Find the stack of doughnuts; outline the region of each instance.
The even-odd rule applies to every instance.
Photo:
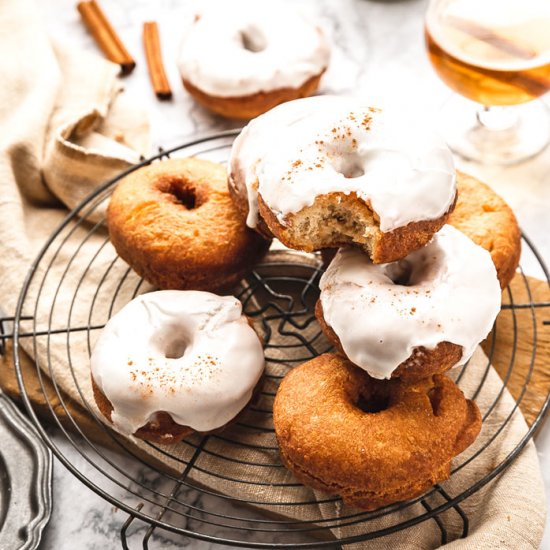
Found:
[[[158,443],[176,443],[194,431],[204,433],[220,430],[230,423],[243,411],[256,395],[264,368],[262,344],[252,325],[243,313],[241,304],[235,297],[213,294],[231,289],[246,275],[269,248],[271,242],[245,226],[229,195],[226,169],[221,165],[197,158],[169,159],[140,168],[123,179],[113,193],[108,208],[108,226],[111,241],[117,252],[136,272],[159,290],[135,298],[109,320],[95,345],[91,359],[92,388],[99,411],[119,432]]]
[[[214,294],[231,289],[266,252],[274,236],[288,247],[307,252],[322,251],[326,263],[315,313],[323,332],[337,351],[321,355],[292,370],[281,383],[274,402],[273,419],[282,461],[305,485],[341,496],[346,503],[367,510],[414,497],[450,475],[451,461],[475,440],[482,426],[479,410],[444,373],[452,367],[465,364],[490,330],[500,309],[501,291],[512,278],[520,258],[519,231],[513,212],[488,186],[456,170],[449,150],[435,134],[405,118],[343,98],[325,96],[285,102],[250,122],[233,143],[228,171],[221,165],[194,158],[170,160],[144,167],[127,176],[114,191],[107,214],[111,243],[134,270],[160,290],[137,297],[109,320],[93,350],[91,364],[92,386],[98,410],[119,432],[159,443],[176,443],[193,432],[208,433],[228,426],[255,397],[265,368],[262,344],[237,298]]]
[[[455,170],[450,150],[434,133],[400,116],[362,105],[348,99],[323,96],[283,104],[252,121],[236,139],[231,153],[229,187],[235,205],[248,226],[267,238],[275,236],[288,247],[308,252],[321,250],[330,263],[321,279],[316,314],[322,329],[338,352],[322,355],[294,369],[282,381],[274,403],[273,418],[282,461],[304,484],[342,497],[346,503],[368,510],[416,496],[449,476],[451,460],[473,442],[481,429],[480,411],[443,372],[465,363],[489,332],[500,309],[501,289],[510,281],[519,260],[519,229],[509,207],[485,185]]]

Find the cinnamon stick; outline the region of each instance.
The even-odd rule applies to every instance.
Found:
[[[149,71],[150,78],[156,97],[162,100],[170,99],[172,96],[172,91],[167,77],[165,71],[162,56],[158,27],[157,23],[153,21],[143,23],[143,40],[146,59]]]
[[[83,21],[99,47],[107,58],[111,61],[120,65],[121,69],[121,74],[126,75],[132,72],[136,64],[99,5],[95,0],[86,0],[78,3],[77,8],[81,16]]]

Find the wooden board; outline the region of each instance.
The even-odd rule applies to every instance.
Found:
[[[527,421],[531,425],[541,408],[550,390],[550,325],[543,325],[544,320],[550,321],[550,290],[546,282],[533,279],[524,279],[518,273],[511,285],[511,292],[505,291],[504,298],[504,307],[497,320],[496,340],[493,353],[493,365],[504,380],[508,379],[507,386],[516,400],[522,396],[520,407]],[[43,377],[47,400],[41,388],[33,361],[23,353],[21,360],[22,370],[29,396],[38,415],[47,421],[52,421],[53,417],[50,409],[51,405],[56,416],[67,429],[74,430],[74,425],[61,404],[51,383]],[[73,419],[89,437],[99,443],[112,447],[112,439],[105,434],[105,429],[86,413],[82,406],[67,398],[68,408]],[[16,379],[12,356],[12,346],[8,343],[4,357],[0,358],[0,387],[13,399],[20,400],[20,394]],[[491,336],[482,346],[489,356],[493,347],[493,340]],[[548,304],[544,307],[523,307],[531,303]],[[510,292],[516,309],[507,309],[510,302]],[[530,376],[528,390],[524,391],[525,381]],[[537,343],[534,347],[535,338]]]
[[[507,387],[516,400],[521,398],[520,407],[529,425],[534,421],[550,391],[550,325],[543,322],[550,322],[550,290],[547,282],[522,276],[517,274],[509,288],[503,295],[503,309],[499,315],[496,326],[496,341],[493,342],[493,334],[481,345],[489,357],[492,351],[492,363],[503,380],[507,380]],[[528,389],[524,391],[525,384],[528,380]],[[538,307],[528,307],[535,303]],[[514,309],[506,309],[512,305]]]

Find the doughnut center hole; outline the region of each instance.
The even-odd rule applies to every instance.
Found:
[[[178,201],[184,207],[189,210],[195,209],[197,205],[196,202],[196,194],[194,189],[190,188],[173,187],[172,193]]]
[[[159,189],[163,192],[171,195],[173,201],[185,208],[187,210],[193,210],[201,206],[207,199],[207,195],[200,185],[198,186],[184,179],[176,178],[170,178],[170,179],[160,180]]]
[[[404,260],[400,260],[400,261],[389,264],[386,269],[386,273],[393,283],[400,286],[410,286],[413,284],[412,280],[413,268],[412,264],[408,261]]]
[[[442,394],[439,388],[433,387],[435,388],[430,389],[427,395],[431,405],[434,416],[438,416],[440,408],[442,398]]]
[[[264,35],[259,29],[254,27],[249,28],[240,31],[239,36],[241,43],[242,47],[246,50],[252,53],[258,53],[266,49],[267,45],[266,39]]]
[[[168,359],[177,359],[182,358],[188,346],[187,341],[180,339],[175,339],[169,343],[165,351],[165,357]]]
[[[363,167],[363,159],[356,153],[350,153],[337,156],[333,159],[331,159],[331,164],[336,171],[341,174],[347,179],[351,179],[360,177],[364,175],[365,171]]]
[[[389,395],[382,395],[374,393],[367,397],[363,395],[360,395],[356,405],[363,412],[372,414],[380,412],[386,410],[389,406],[390,398],[389,400]]]

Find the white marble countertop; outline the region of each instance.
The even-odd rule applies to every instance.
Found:
[[[428,0],[335,0],[316,3],[316,8],[327,16],[338,14],[339,23],[334,30],[334,36],[340,45],[335,68],[328,79],[328,90],[358,93],[372,104],[406,103],[429,121],[435,121],[442,104],[451,93],[437,78],[428,63],[423,44],[422,19]],[[198,132],[237,126],[206,113],[192,102],[180,85],[174,61],[178,38],[177,13],[182,4],[174,0],[103,0],[102,4],[138,63],[137,69],[124,82],[132,95],[150,109],[155,144],[166,147],[173,145]],[[52,518],[41,545],[42,550],[65,549],[93,550],[119,547],[119,531],[127,516],[84,486],[57,461],[54,468],[54,509]],[[510,168],[492,168],[465,164],[458,159],[458,164],[489,182],[513,207],[525,232],[533,239],[544,258],[550,259],[550,148],[536,158]],[[174,100],[162,103],[156,100],[149,85],[141,44],[141,21],[155,18],[161,25],[166,64],[174,92]],[[52,35],[73,45],[96,52],[96,46],[81,24],[73,0],[48,0],[40,4]],[[222,548],[218,545],[162,535],[150,547],[167,549],[185,547],[200,549]],[[537,445],[546,479],[547,493],[550,493],[550,430],[547,426],[538,437]],[[52,429],[52,436],[61,449],[86,474],[91,467]],[[141,540],[146,528],[143,524],[137,524],[130,529],[129,548],[141,548]],[[548,528],[541,548],[550,548]],[[533,266],[526,265],[527,271],[540,275]]]

